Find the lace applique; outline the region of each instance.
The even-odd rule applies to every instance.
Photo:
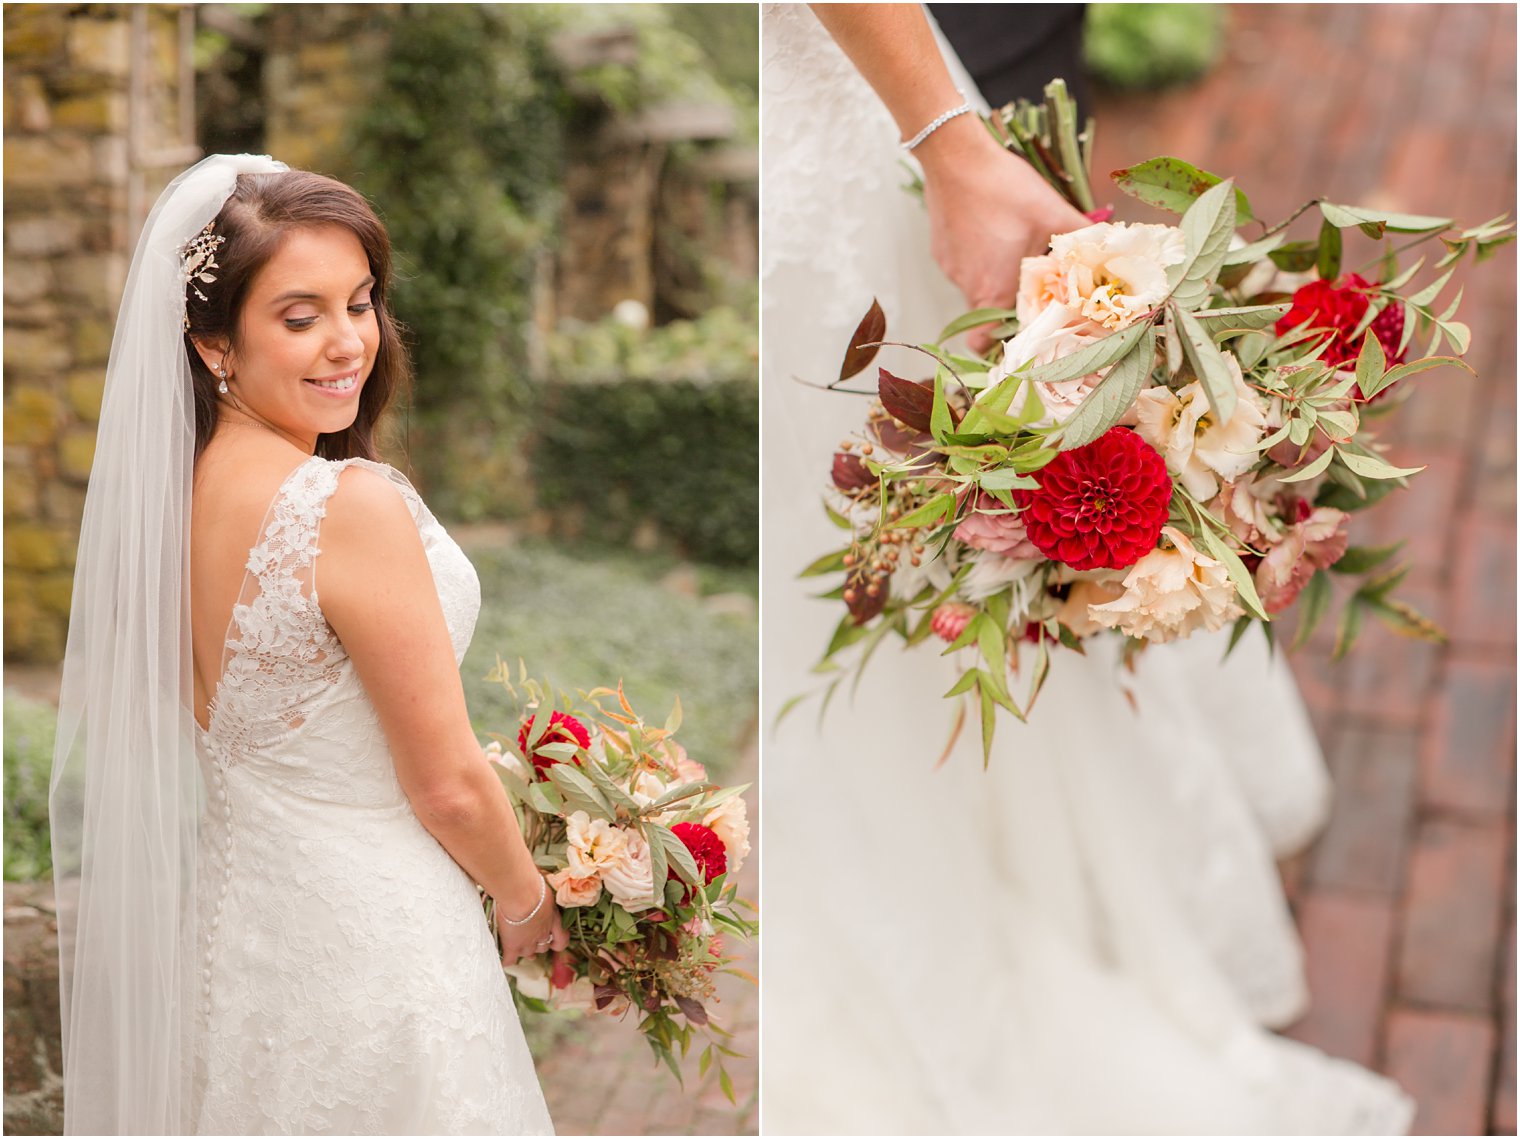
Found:
[[[418,820],[400,786],[384,732],[353,665],[319,605],[320,526],[343,469],[358,464],[386,478],[402,494],[418,527],[457,657],[463,657],[479,611],[479,585],[471,565],[401,474],[363,459],[335,462],[313,457],[290,474],[276,495],[247,565],[243,594],[230,622],[222,677],[201,744],[207,791],[200,832],[196,925],[200,946],[192,1094],[196,1130],[208,1134],[525,1134],[550,1132],[547,1111],[473,882]]]

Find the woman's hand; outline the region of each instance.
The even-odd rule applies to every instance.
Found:
[[[569,939],[551,889],[544,883],[543,904],[531,920],[521,925],[511,924],[505,919],[515,916],[500,901],[496,901],[496,925],[502,949],[503,966],[509,966],[524,958],[551,951],[564,950],[568,945]],[[530,912],[533,906],[529,905],[520,910],[519,914]]]
[[[1022,259],[1046,253],[1051,236],[1091,225],[1088,218],[1065,201],[1027,162],[1002,148],[973,116],[962,116],[939,129],[915,151],[925,171],[925,201],[931,223],[931,254],[950,280],[962,291],[969,308],[1012,308],[1016,299]],[[974,352],[983,353],[992,341],[983,328],[970,332],[968,342]]]

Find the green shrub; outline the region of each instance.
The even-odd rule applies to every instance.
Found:
[[[520,708],[501,685],[484,681],[499,654],[514,670],[521,657],[532,675],[567,691],[623,682],[630,701],[649,721],[661,723],[679,694],[685,714],[678,738],[716,777],[733,771],[747,729],[753,722],[757,689],[757,624],[753,612],[718,611],[707,599],[672,589],[663,580],[675,565],[671,557],[623,550],[571,550],[542,541],[526,541],[504,548],[467,547],[480,578],[483,604],[470,649],[462,665],[468,707],[478,734],[514,732]],[[718,591],[736,592],[735,586],[753,583],[753,574],[716,573]]]
[[[7,689],[4,694],[3,726],[4,806],[4,878],[8,881],[36,880],[50,875],[52,866],[48,822],[48,793],[57,715],[56,709],[47,703],[30,700]]]
[[[597,542],[622,544],[646,521],[697,560],[726,564],[754,562],[758,555],[758,388],[754,372],[757,357],[754,320],[736,311],[719,309],[695,321],[674,322],[645,334],[607,321],[558,339],[551,351],[556,380],[545,387],[531,458],[540,505],[552,511],[575,510],[580,534]]]
[[[417,377],[408,429],[410,451],[434,508],[446,516],[469,519],[492,511],[488,491],[500,497],[514,473],[512,458],[532,404],[528,343],[537,260],[554,233],[568,98],[548,45],[553,26],[536,5],[404,5],[392,15],[388,51],[376,96],[352,122],[354,184],[380,206],[396,250],[398,271],[393,306],[409,333]]]
[[[1188,82],[1203,75],[1217,59],[1223,48],[1225,15],[1221,7],[1213,4],[1162,3],[1158,4],[1093,4],[1088,7],[1084,37],[1084,61],[1095,81],[1120,89],[1147,90]]]

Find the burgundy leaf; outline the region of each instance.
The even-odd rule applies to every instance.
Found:
[[[923,432],[929,432],[933,403],[933,385],[901,379],[883,369],[879,369],[879,399],[888,413],[908,427]]]
[[[886,332],[886,318],[878,301],[874,297],[870,308],[854,332],[840,369],[839,382],[846,380],[864,370],[876,356],[880,349],[879,342],[883,340]]]
[[[621,995],[621,990],[611,985],[599,984],[594,987],[594,1004],[598,1011],[604,1010]]]
[[[877,480],[858,456],[844,452],[837,452],[833,458],[832,480],[838,489],[845,492],[861,489],[875,485]]]
[[[849,571],[846,580],[845,601],[856,625],[863,625],[881,613],[886,604],[888,580],[886,574],[868,575],[863,567],[858,566]],[[874,594],[867,588],[873,584],[877,587]]]
[[[704,1027],[708,1022],[708,1017],[702,1004],[694,999],[678,995],[673,1000],[691,1023]]]

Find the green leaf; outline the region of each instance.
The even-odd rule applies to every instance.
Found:
[[[933,399],[930,418],[930,429],[932,437],[938,442],[943,442],[945,436],[954,430],[955,422],[948,404],[945,392],[945,384],[943,378],[937,374],[934,382]]]
[[[1449,639],[1439,625],[1406,603],[1395,599],[1379,598],[1368,600],[1368,605],[1375,616],[1402,635],[1436,643],[1444,643]]]
[[[990,752],[995,730],[996,706],[987,685],[979,686],[981,732],[984,768],[990,763]]]
[[[1234,376],[1220,351],[1194,315],[1184,308],[1176,308],[1178,327],[1183,334],[1184,348],[1195,373],[1200,381],[1216,418],[1221,423],[1227,423],[1233,415],[1238,399]]]
[[[849,550],[845,548],[823,555],[810,564],[798,574],[799,579],[818,576],[846,569],[843,559]]]
[[[977,483],[980,488],[986,491],[1021,489],[1032,489],[1039,485],[1036,480],[1011,468],[1002,468],[978,475]]]
[[[991,676],[1001,680],[1006,674],[1007,661],[1006,650],[1006,630],[998,626],[989,618],[984,617],[979,620],[979,627],[977,637],[979,650]]]
[[[1280,269],[1286,272],[1303,272],[1313,267],[1317,262],[1320,242],[1315,240],[1290,242],[1269,253],[1269,259]]]
[[[1377,567],[1398,551],[1405,543],[1401,541],[1387,545],[1376,547],[1348,547],[1343,555],[1329,567],[1332,571],[1342,574],[1364,574]]]
[[[1274,326],[1277,320],[1289,311],[1290,302],[1283,302],[1278,304],[1258,305],[1243,307],[1198,310],[1193,313],[1194,318],[1216,341],[1223,334],[1235,334]]]
[[[1184,359],[1184,352],[1181,338],[1176,326],[1175,309],[1168,304],[1164,307],[1163,320],[1166,355],[1166,370],[1169,377],[1175,377],[1180,370]]]
[[[1333,595],[1329,575],[1322,571],[1316,571],[1305,586],[1299,597],[1299,621],[1293,647],[1297,648],[1307,643],[1326,613]]]
[[[1238,597],[1244,608],[1262,621],[1270,621],[1256,589],[1252,577],[1237,554],[1218,536],[1213,526],[1205,522],[1199,529],[1199,538],[1209,554],[1224,564],[1230,578],[1236,589]]]
[[[719,1072],[719,1080],[720,1086],[725,1096],[731,1104],[736,1104],[736,1099],[733,1086],[732,1081],[726,1069],[720,1065]]]
[[[944,698],[951,698],[968,691],[975,686],[979,675],[979,669],[971,668],[964,673],[952,688],[944,694]]]
[[[956,499],[953,493],[945,492],[897,519],[889,528],[893,529],[934,525],[949,517],[954,511]]]
[[[1326,221],[1340,228],[1378,226],[1397,232],[1422,233],[1446,229],[1453,224],[1452,219],[1421,215],[1404,214],[1336,204],[1327,202],[1319,202],[1320,210]],[[1381,230],[1368,234],[1375,238],[1382,237]]]
[[[547,769],[548,778],[563,795],[566,805],[572,809],[585,810],[590,816],[602,818],[610,822],[615,820],[616,813],[611,803],[582,771],[569,763],[555,763]]]
[[[1332,655],[1333,660],[1342,659],[1353,645],[1362,627],[1366,604],[1354,595],[1348,602],[1341,615],[1338,625],[1336,639]]]
[[[1386,365],[1386,357],[1380,342],[1374,333],[1369,329],[1364,335],[1361,349],[1356,362],[1356,375],[1357,383],[1365,398],[1370,398],[1371,392],[1382,386],[1380,382]]]
[[[1246,633],[1255,622],[1254,618],[1249,615],[1242,615],[1235,620],[1232,627],[1231,634],[1222,660],[1226,660]]]
[[[962,432],[984,431],[989,418],[984,412],[1006,415],[1020,387],[1025,381],[1051,383],[1080,378],[1110,365],[1129,352],[1149,328],[1146,322],[1138,322],[1121,331],[1047,364],[1014,372],[984,392],[967,413],[960,426]]]
[[[1417,308],[1423,308],[1431,305],[1455,272],[1455,267],[1453,267],[1418,292],[1408,297],[1406,302]]]
[[[988,323],[1013,320],[1017,318],[1016,310],[993,307],[986,307],[973,310],[958,317],[945,326],[936,339],[936,343],[941,343],[961,333]]]
[[[1303,481],[1316,477],[1328,468],[1335,455],[1335,449],[1331,446],[1309,465],[1289,475],[1280,476],[1279,482],[1288,483]]]
[[[1180,225],[1187,242],[1186,256],[1181,262],[1168,268],[1168,280],[1172,285],[1170,300],[1181,310],[1198,308],[1208,299],[1210,287],[1220,268],[1236,227],[1236,206],[1233,194],[1233,181],[1226,179],[1200,195],[1182,218]]]
[[[1379,457],[1369,454],[1360,454],[1345,448],[1335,448],[1341,460],[1352,472],[1365,478],[1376,479],[1391,479],[1409,476],[1424,470],[1425,466],[1410,468],[1396,468]]]
[[[1327,281],[1334,281],[1339,274],[1342,257],[1342,246],[1341,231],[1327,219],[1322,224],[1319,236],[1319,250],[1316,262],[1316,269],[1321,279]]]
[[[1224,257],[1222,264],[1227,267],[1249,265],[1266,258],[1271,252],[1283,244],[1286,238],[1284,233],[1276,233],[1258,241],[1246,244],[1239,248],[1229,250]],[[1243,224],[1251,219],[1245,214],[1239,211],[1239,200],[1237,200],[1237,216],[1239,223]]]
[[[1202,193],[1221,182],[1220,177],[1175,157],[1159,157],[1114,172],[1112,178],[1121,191],[1144,202],[1178,214],[1184,214]],[[1242,223],[1254,219],[1245,192],[1235,189],[1235,211]]]
[[[1118,361],[1062,424],[1056,436],[1058,449],[1064,451],[1085,445],[1099,438],[1122,419],[1150,378],[1155,358],[1156,338],[1153,326],[1147,326],[1145,333],[1136,347]]]
[[[668,863],[683,881],[692,886],[701,886],[698,869],[690,852],[677,836],[669,829],[657,823],[646,821],[643,826],[644,832],[651,848],[651,855],[656,844],[661,847]],[[662,879],[656,879],[657,884]]]

